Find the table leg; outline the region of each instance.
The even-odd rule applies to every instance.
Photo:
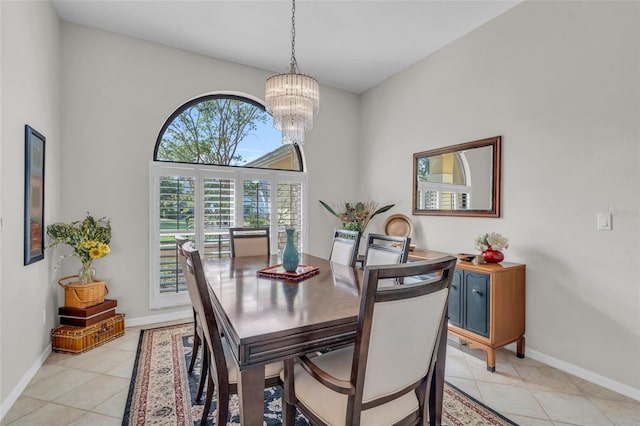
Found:
[[[264,366],[260,365],[241,370],[238,385],[238,394],[240,405],[240,415],[241,425],[250,426],[262,425],[264,420],[264,383],[265,379],[264,370]]]

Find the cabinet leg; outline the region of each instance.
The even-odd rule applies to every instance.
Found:
[[[494,372],[495,372],[495,350],[488,348],[486,349],[487,361],[487,371]]]
[[[523,335],[517,342],[517,357],[520,358],[524,358],[525,356],[525,338]]]

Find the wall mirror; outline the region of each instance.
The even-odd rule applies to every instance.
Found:
[[[489,138],[413,154],[413,215],[423,215],[500,217],[500,186],[501,136]]]

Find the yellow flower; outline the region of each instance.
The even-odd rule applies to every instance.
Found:
[[[55,247],[61,244],[67,244],[73,248],[73,255],[78,256],[84,265],[86,264],[90,265],[93,260],[103,257],[110,252],[108,245],[111,239],[111,229],[110,220],[103,218],[96,220],[88,212],[86,218],[81,221],[75,221],[67,224],[63,223],[55,223],[47,227],[47,234],[50,239],[50,243],[48,247]]]

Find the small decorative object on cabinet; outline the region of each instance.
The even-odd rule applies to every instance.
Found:
[[[525,273],[526,265],[506,262],[499,264],[476,264],[460,260],[456,266],[449,296],[448,312],[449,318],[448,333],[475,347],[484,350],[487,355],[487,371],[495,372],[495,350],[517,341],[517,357],[524,358],[525,351]],[[416,250],[409,256],[410,260],[434,259],[433,252]]]
[[[492,232],[493,233],[486,233],[478,236],[475,240],[475,246],[478,251],[480,251],[484,259],[488,263],[499,263],[504,260],[504,254],[500,251],[509,247],[508,239],[500,234]]]
[[[504,255],[501,251],[490,248],[482,252],[482,255],[486,263],[499,263],[503,261],[504,259]]]

